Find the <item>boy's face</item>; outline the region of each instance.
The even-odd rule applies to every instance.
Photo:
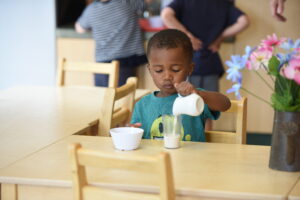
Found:
[[[184,53],[182,48],[160,49],[155,48],[151,50],[149,58],[149,64],[148,68],[155,84],[161,91],[156,95],[162,97],[169,96],[177,92],[174,86],[174,83],[179,83],[186,80],[187,76],[191,74],[193,69],[193,63],[187,59],[186,54]]]

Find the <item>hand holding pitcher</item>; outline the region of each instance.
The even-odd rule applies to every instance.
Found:
[[[193,92],[196,90],[192,84],[186,81],[178,84],[174,84],[179,94],[178,96],[175,100],[173,106],[173,115],[177,115],[184,114],[192,116],[197,116],[201,114],[203,112],[204,108],[204,102],[202,98],[197,94]],[[181,96],[184,95],[186,96]]]

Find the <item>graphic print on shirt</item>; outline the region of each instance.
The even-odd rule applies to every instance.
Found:
[[[154,120],[151,126],[150,133],[150,138],[153,139],[161,139],[162,141],[163,137],[163,129],[162,116],[160,115],[159,117]],[[182,126],[180,133],[181,131],[180,136],[181,134],[181,141],[184,135],[184,130]]]

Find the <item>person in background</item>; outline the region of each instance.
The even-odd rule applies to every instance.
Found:
[[[193,50],[191,42],[187,35],[176,29],[167,29],[157,33],[150,39],[147,47],[148,67],[151,76],[155,84],[160,89],[144,97],[135,104],[134,110],[131,121],[131,126],[140,127],[144,130],[143,138],[151,139],[164,137],[163,136],[161,124],[162,120],[162,115],[167,114],[172,114],[172,109],[174,101],[178,97],[178,93],[183,96],[195,93],[199,95],[203,98],[205,105],[203,113],[199,116],[195,116],[182,115],[182,121],[183,129],[181,133],[182,138],[181,139],[185,141],[205,141],[204,127],[206,119],[216,119],[220,116],[220,111],[225,111],[230,108],[231,104],[230,100],[224,95],[218,92],[205,91],[200,88],[196,88],[190,83],[185,80],[192,73],[194,65],[192,61],[193,54]]]
[[[136,67],[147,62],[147,59],[144,50],[144,45],[141,31],[138,22],[139,16],[139,12],[142,12],[145,7],[145,2],[149,3],[153,0],[127,0],[95,0],[87,6],[75,24],[75,28],[78,33],[83,33],[87,31],[92,31],[93,37],[95,41],[96,50],[95,51],[95,58],[96,62],[110,62],[117,59],[120,63],[119,80],[119,86],[125,84],[128,77],[132,76],[136,76]],[[100,74],[95,74],[94,77],[96,86],[108,86],[108,75]]]
[[[182,31],[187,34],[191,41],[194,49],[193,59],[195,66],[193,73],[189,78],[189,81],[194,85],[209,91],[219,91],[219,79],[225,71],[220,57],[218,51],[220,48],[222,41],[239,33],[249,25],[249,19],[242,11],[235,7],[232,1],[226,0],[173,0],[169,5],[162,10],[161,16],[165,24],[168,28],[174,28]],[[207,120],[206,130],[212,130],[212,121]]]
[[[285,22],[286,20],[287,19],[283,16],[284,8],[284,3],[287,1],[285,0],[270,0],[270,4],[271,12],[272,16],[279,21]]]

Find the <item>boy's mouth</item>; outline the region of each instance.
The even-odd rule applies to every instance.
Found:
[[[163,84],[163,88],[169,89],[173,89],[174,87],[175,86],[171,83],[167,83],[169,84]]]

